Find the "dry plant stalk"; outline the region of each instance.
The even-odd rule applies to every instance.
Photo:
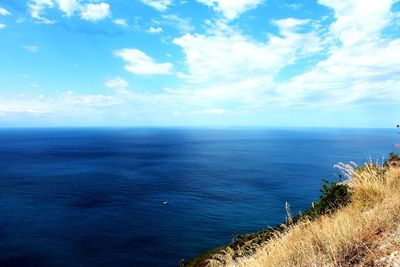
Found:
[[[352,196],[351,203],[347,206],[340,209],[335,213],[321,216],[313,221],[304,221],[288,227],[283,233],[278,234],[256,251],[253,255],[239,258],[232,259],[233,252],[225,254],[222,260],[211,261],[209,266],[261,267],[298,266],[337,266],[372,265],[384,256],[375,248],[380,246],[384,236],[388,236],[394,230],[399,228],[400,222],[400,167],[383,166],[370,162],[359,168],[355,163],[347,164],[338,164],[337,166],[347,178],[347,182],[351,188]],[[292,219],[289,204],[285,203],[288,221]]]

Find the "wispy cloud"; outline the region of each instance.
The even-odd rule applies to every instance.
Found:
[[[12,14],[7,10],[4,8],[0,6],[0,15],[3,16],[7,16]]]
[[[114,52],[114,55],[121,58],[128,63],[125,65],[125,69],[130,72],[136,74],[142,75],[165,74],[171,74],[174,66],[170,63],[158,63],[150,57],[143,52],[137,49],[132,49],[124,48],[126,49],[119,50]]]
[[[178,16],[174,14],[169,14],[167,15],[163,15],[161,16],[162,20],[152,20],[157,24],[158,24],[162,26],[171,27],[177,29],[182,33],[186,33],[190,32],[194,30],[194,27],[191,22],[191,19]]]
[[[324,5],[324,17],[298,18],[293,11],[281,7],[293,16],[265,20],[265,25],[256,25],[262,30],[253,35],[239,18],[247,11],[261,6],[264,1],[233,1],[197,0],[215,11],[218,15],[199,22],[199,17],[193,17],[193,21],[183,13],[169,14],[159,14],[153,19],[141,18],[140,26],[139,37],[131,42],[126,42],[125,35],[122,47],[129,47],[113,51],[114,56],[121,59],[120,65],[110,67],[110,79],[98,78],[105,83],[99,89],[101,93],[86,94],[75,91],[66,91],[56,94],[46,94],[30,99],[26,96],[0,97],[0,113],[21,112],[36,114],[62,114],[63,110],[71,110],[71,114],[126,114],[131,117],[146,118],[172,116],[213,119],[246,114],[253,116],[269,111],[297,109],[303,111],[314,110],[314,114],[330,109],[367,107],[371,104],[384,106],[400,102],[400,40],[396,34],[387,34],[388,28],[393,26],[400,16],[393,10],[393,4],[399,1],[383,0],[379,2],[368,0],[319,0],[317,4]],[[48,9],[59,10],[64,17],[72,17],[95,21],[111,16],[111,9],[105,1],[43,0],[30,0],[29,9],[35,22],[52,23],[54,12],[45,13]],[[147,4],[160,11],[171,10],[176,11],[172,1],[147,1]],[[134,16],[129,23],[119,17],[107,22],[116,30],[113,24],[134,28]],[[123,67],[130,73],[146,77],[131,76],[130,84],[123,76]],[[148,40],[165,40],[162,46],[147,46]],[[39,46],[30,44],[22,47],[30,52],[39,52]],[[90,28],[84,23],[83,31],[93,31],[108,30],[95,26]],[[170,54],[168,59],[158,57],[161,47],[163,55]],[[106,49],[116,49],[114,39]],[[146,32],[156,34],[162,32],[159,36],[148,36]],[[144,90],[148,83],[153,90]],[[150,77],[150,75],[171,75],[160,77]],[[37,81],[44,88],[45,82]],[[82,71],[85,64],[80,62]],[[154,10],[147,9],[152,15]]]
[[[153,34],[155,34],[160,33],[164,30],[160,27],[151,27],[146,31]]]
[[[37,22],[45,24],[54,24],[55,22],[56,21],[46,18],[44,14],[46,9],[49,8],[53,8],[54,4],[52,0],[31,0],[28,5],[31,17]]]
[[[113,20],[113,23],[119,26],[120,26],[128,27],[128,24],[126,19],[122,19],[121,18]]]
[[[106,80],[105,86],[111,89],[120,90],[126,90],[129,86],[129,82],[124,79],[120,77],[116,77],[111,79],[107,81]]]
[[[16,23],[19,24],[21,24],[25,22],[26,20],[26,18],[24,17],[20,17],[16,19]]]
[[[170,5],[171,5],[173,1],[171,0],[141,0],[142,2],[143,3],[154,8],[159,11],[166,11]]]
[[[226,111],[224,109],[220,108],[211,108],[213,109],[208,109],[192,111],[191,114],[200,115],[206,114],[213,115],[217,115],[224,114]]]
[[[224,82],[233,82],[250,77],[259,76],[267,77],[272,80],[274,74],[287,65],[296,62],[297,58],[306,56],[319,51],[321,45],[319,37],[317,33],[313,31],[309,31],[305,33],[297,33],[298,28],[305,24],[309,21],[295,20],[290,20],[290,28],[287,21],[274,22],[279,24],[283,37],[277,36],[271,36],[269,42],[260,42],[252,39],[242,34],[238,31],[219,21],[207,34],[187,34],[179,38],[175,38],[172,42],[182,48],[185,54],[185,62],[189,72],[180,76],[191,82],[213,84]]]
[[[230,20],[232,20],[236,18],[241,14],[260,5],[263,1],[264,0],[243,0],[239,1],[227,0],[196,0],[199,2],[213,8],[216,11],[223,14],[224,17]]]
[[[293,3],[289,4],[285,3],[284,6],[291,9],[295,10],[299,10],[303,5],[300,3]]]
[[[329,0],[321,0],[320,3],[332,8],[335,13],[336,20],[330,27],[330,35],[340,41],[338,46],[335,41],[331,44],[329,57],[319,62],[309,71],[294,77],[289,81],[279,85],[277,90],[282,96],[286,95],[286,101],[308,106],[322,106],[327,104],[331,106],[368,103],[372,101],[376,103],[380,102],[393,103],[400,101],[400,58],[399,54],[400,48],[400,43],[398,39],[391,40],[381,37],[381,32],[389,23],[392,16],[390,9],[393,1],[383,1],[378,3],[374,1],[351,1],[341,2]]]
[[[29,86],[33,88],[39,88],[39,85],[35,83],[29,83]]]
[[[39,52],[39,48],[40,50],[39,46],[33,45],[27,45],[23,46],[24,49],[30,52],[35,53]]]
[[[70,17],[77,13],[83,20],[94,22],[101,20],[110,16],[111,14],[110,5],[104,2],[96,3],[82,3],[77,0],[30,0],[28,5],[31,17],[38,23],[53,24],[57,21],[47,18],[45,15],[46,10],[58,7],[59,9],[65,16]]]
[[[330,31],[336,37],[345,45],[350,45],[362,41],[370,41],[374,38],[379,37],[381,31],[393,18],[391,11],[391,7],[394,2],[393,0],[383,0],[378,2],[371,0],[352,0],[344,2],[333,0],[319,0],[319,3],[333,9],[336,20],[331,26]]]

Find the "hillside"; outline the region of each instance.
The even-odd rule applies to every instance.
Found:
[[[283,224],[257,233],[240,236],[237,241],[199,256],[184,266],[272,266],[400,266],[400,159],[398,155],[391,154],[388,160],[382,164],[371,162],[362,166],[341,163],[337,165],[346,181],[342,183],[325,183],[319,203],[313,203],[311,209],[292,219],[288,208],[288,220]]]

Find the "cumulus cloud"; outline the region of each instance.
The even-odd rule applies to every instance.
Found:
[[[348,1],[321,0],[319,3],[331,8],[336,19],[332,24],[323,26],[316,21],[308,19],[287,18],[271,21],[279,30],[279,35],[269,34],[266,42],[258,41],[218,20],[205,34],[186,34],[173,40],[173,43],[181,47],[185,56],[186,72],[179,73],[179,77],[188,83],[187,88],[195,88],[190,94],[202,104],[209,103],[216,105],[226,104],[245,109],[263,109],[267,106],[284,107],[293,106],[298,107],[317,108],[358,105],[366,105],[372,103],[395,103],[400,101],[400,42],[398,38],[382,38],[382,32],[396,16],[390,12],[393,1],[375,2],[368,3],[356,0]],[[299,73],[280,80],[279,76],[289,67],[298,65],[310,64]],[[189,94],[184,89],[181,94]]]
[[[265,42],[258,41],[246,36],[223,23],[218,24],[214,29],[206,34],[185,34],[184,36],[174,39],[173,43],[181,47],[185,54],[185,62],[189,71],[181,76],[181,77],[191,82],[198,83],[214,83],[222,81],[231,82],[235,82],[245,77],[262,76],[266,76],[270,77],[275,74],[282,68],[287,65],[296,62],[297,58],[305,56],[319,51],[321,46],[319,37],[316,32],[310,31],[306,33],[298,33],[297,31],[300,26],[309,23],[306,21],[296,20],[296,22],[291,22],[291,27],[287,27],[288,22],[275,22],[286,26],[281,28],[282,36],[270,36],[269,41]]]
[[[336,20],[330,27],[329,34],[340,41],[337,45],[335,41],[331,45],[328,59],[319,61],[311,70],[294,77],[287,82],[279,85],[276,91],[283,95],[287,95],[286,102],[310,106],[322,106],[328,103],[332,106],[356,103],[363,104],[382,101],[394,103],[400,101],[400,39],[381,38],[381,32],[390,22],[392,15],[390,9],[394,1],[361,1],[355,0],[349,1],[321,0],[320,3],[333,9]]]
[[[105,3],[101,3],[95,4],[89,3],[91,4],[82,5],[80,15],[82,19],[94,22],[101,20],[109,16],[110,16],[110,8],[109,4]]]
[[[0,24],[0,30],[4,29],[5,27],[6,29],[6,25],[1,23]]]
[[[0,6],[0,15],[3,16],[7,16],[12,14],[7,10],[4,8]]]
[[[58,4],[60,10],[64,12],[68,17],[72,16],[75,11],[80,9],[80,5],[78,0],[56,0]]]
[[[213,8],[213,10],[223,14],[227,19],[232,20],[236,18],[245,12],[256,7],[261,4],[264,0],[196,0],[199,2]]]
[[[159,11],[163,11],[167,10],[170,5],[171,5],[173,1],[171,0],[141,0],[142,2],[143,3],[154,8]]]
[[[80,114],[115,108],[132,116],[139,113],[138,117],[148,119],[144,114],[159,117],[165,114],[196,115],[196,120],[202,116],[219,115],[214,117],[220,118],[243,112],[258,114],[270,108],[274,112],[280,108],[300,108],[299,110],[317,109],[321,110],[332,109],[339,110],[343,107],[367,106],[371,104],[395,104],[400,102],[400,38],[382,34],[395,18],[392,8],[394,1],[382,0],[378,5],[376,1],[356,0],[343,1],[337,0],[319,0],[319,4],[330,8],[333,20],[324,20],[289,18],[272,20],[271,24],[278,29],[278,33],[269,33],[263,38],[256,39],[240,29],[240,25],[231,26],[228,22],[252,7],[232,9],[231,13],[223,11],[222,6],[228,7],[229,2],[199,0],[221,13],[225,18],[209,22],[204,26],[209,27],[200,33],[190,32],[187,27],[183,34],[173,39],[173,44],[181,49],[184,57],[177,75],[177,87],[156,90],[140,94],[127,89],[130,84],[122,78],[115,77],[105,82],[105,86],[111,89],[106,93],[112,95],[84,95],[68,92],[56,98],[50,98],[19,101],[10,99],[8,105],[0,100],[0,112],[14,111],[51,112],[62,112],[60,106],[69,108]],[[170,63],[157,60],[137,49],[125,49],[113,52],[115,56],[124,60],[126,70],[132,73],[141,75],[160,74],[175,74],[175,67]],[[158,27],[178,26],[180,17],[173,15],[161,15],[159,23],[151,22],[156,33]],[[291,74],[290,68],[297,70]],[[169,25],[164,21],[171,21]],[[280,77],[283,72],[285,78]]]
[[[171,74],[174,66],[170,63],[157,63],[150,57],[143,52],[137,49],[132,49],[124,48],[126,49],[119,50],[114,52],[114,55],[121,58],[127,62],[125,69],[130,72],[136,74],[148,75],[155,74]]]
[[[361,42],[370,41],[380,35],[380,31],[388,24],[393,17],[391,11],[391,7],[394,2],[393,0],[384,0],[380,1],[366,0],[352,0],[348,1],[332,0],[319,0],[319,3],[333,9],[336,20],[331,26],[331,33],[337,37],[345,45]]]

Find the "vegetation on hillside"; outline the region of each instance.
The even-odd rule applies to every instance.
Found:
[[[361,167],[354,164],[338,164],[337,166],[347,179],[344,183],[329,183],[325,180],[319,201],[312,204],[310,209],[292,219],[289,213],[287,222],[277,226],[257,233],[239,236],[236,241],[199,256],[184,266],[318,266],[352,266],[356,264],[367,265],[379,265],[376,261],[389,252],[382,249],[377,249],[386,236],[395,231],[400,224],[400,156],[396,154],[390,154],[388,160],[382,164],[368,163]],[[400,250],[400,241],[397,245]]]

